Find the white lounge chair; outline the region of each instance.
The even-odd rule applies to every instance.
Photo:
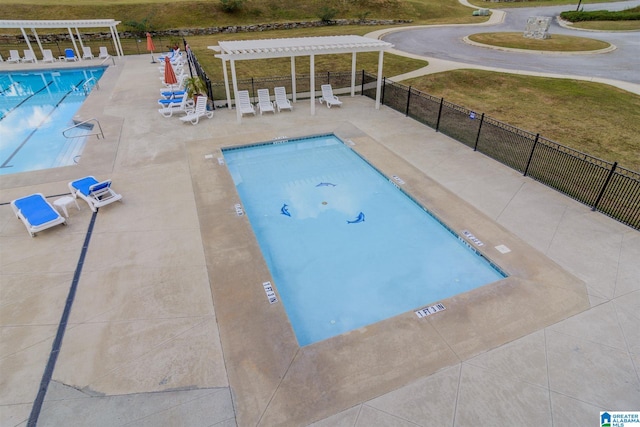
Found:
[[[45,198],[41,193],[34,193],[34,194],[18,199],[12,201],[11,206],[15,214],[23,223],[32,237],[34,237],[36,233],[56,225],[62,224],[66,225],[66,219],[58,213],[55,209]]]
[[[258,97],[258,103],[257,105],[261,115],[265,112],[271,112],[275,113],[273,102],[271,102],[269,93],[268,89],[257,89]]]
[[[247,90],[238,91],[238,98],[236,103],[236,107],[240,110],[242,116],[245,114],[251,114],[255,115],[256,113],[254,106],[251,104],[249,94]]]
[[[74,50],[70,48],[66,48],[68,49],[65,49],[65,58],[64,56],[65,61],[78,61],[78,58],[75,54]]]
[[[173,102],[160,102],[163,101],[171,101],[169,100],[159,100],[159,104],[163,107],[159,109],[159,113],[165,117],[171,117],[175,113],[190,113],[194,108],[194,104],[192,99],[190,99],[185,95],[179,101]]]
[[[9,52],[10,54],[9,58],[7,58],[6,62],[9,63],[19,63],[21,60],[18,50],[11,50]]]
[[[43,57],[42,62],[50,62],[52,63],[56,61],[56,60],[53,56],[51,49],[44,49],[43,52]]]
[[[275,96],[275,100],[274,104],[275,104],[279,113],[283,109],[287,109],[292,110],[292,105],[287,96],[285,87],[275,87],[274,90]]]
[[[83,51],[83,54],[82,59],[94,59],[94,56],[92,52],[90,47],[86,46],[84,46],[82,47]]]
[[[122,196],[111,189],[111,180],[99,182],[92,176],[88,176],[71,182],[68,185],[72,195],[75,198],[79,197],[87,202],[92,211],[97,212],[98,208],[105,206],[116,201],[122,201]]]
[[[26,62],[37,63],[37,60],[33,51],[29,49],[27,49],[23,51],[24,53],[24,57],[22,58],[22,62]]]
[[[322,97],[319,98],[320,103],[326,103],[327,107],[330,108],[335,105],[340,106],[342,105],[337,96],[333,95],[331,84],[321,85]]]
[[[207,96],[201,95],[197,98],[195,109],[187,114],[187,115],[179,119],[184,122],[189,122],[195,126],[199,121],[200,117],[207,116],[205,117],[212,118],[214,113],[215,112],[207,110]]]
[[[110,56],[105,46],[100,46],[99,49],[99,59],[105,59],[109,57]]]

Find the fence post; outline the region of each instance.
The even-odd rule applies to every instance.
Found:
[[[383,77],[382,86],[381,100],[381,104],[384,105],[384,100],[386,84],[386,77]]]
[[[252,96],[254,99],[255,101],[255,90],[254,83],[254,79],[252,76],[251,80]]]
[[[438,132],[440,123],[442,109],[443,107],[444,98],[441,98],[438,115],[435,132]]]
[[[364,95],[364,90],[365,72],[363,68],[362,70],[361,87],[361,95]]]
[[[540,133],[539,135],[539,132],[536,136],[531,152],[526,165],[525,170],[523,175],[526,176],[534,153],[534,151],[538,142]]]
[[[411,90],[411,86],[409,86],[408,91],[405,116],[407,116],[408,118],[409,112],[410,100]]]
[[[474,146],[474,151],[477,151],[477,147],[481,131],[482,125],[483,125],[484,113],[482,113],[478,130]]]
[[[617,162],[614,162],[610,171],[596,200],[592,208],[592,212],[596,210],[599,203],[612,177],[617,166]]]

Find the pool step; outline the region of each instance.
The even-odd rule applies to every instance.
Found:
[[[70,130],[67,134],[68,138],[64,141],[64,146],[57,157],[53,167],[57,167],[73,165],[77,163],[78,159],[82,152],[87,138],[86,136],[92,131],[92,126],[81,126]]]

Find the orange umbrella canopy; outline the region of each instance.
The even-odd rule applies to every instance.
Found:
[[[146,33],[147,41],[147,50],[153,53],[155,51],[155,47],[150,33]]]
[[[165,56],[164,77],[165,84],[172,85],[177,83],[177,78],[174,70],[173,67],[170,62],[169,58]]]

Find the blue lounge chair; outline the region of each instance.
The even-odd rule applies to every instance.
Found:
[[[70,48],[66,48],[68,49],[65,49],[65,61],[78,61],[78,58],[75,54],[74,50]]]
[[[70,190],[74,198],[80,197],[87,202],[92,211],[97,212],[98,208],[105,206],[116,201],[121,201],[122,196],[111,189],[111,180],[102,181],[102,182],[97,181],[95,177],[91,176],[88,176],[83,178],[73,181],[68,184]]]
[[[66,219],[58,213],[55,209],[45,198],[41,193],[34,193],[34,194],[18,199],[12,201],[11,204],[13,210],[16,215],[24,224],[31,236],[34,237],[36,233],[59,224],[66,224]]]

